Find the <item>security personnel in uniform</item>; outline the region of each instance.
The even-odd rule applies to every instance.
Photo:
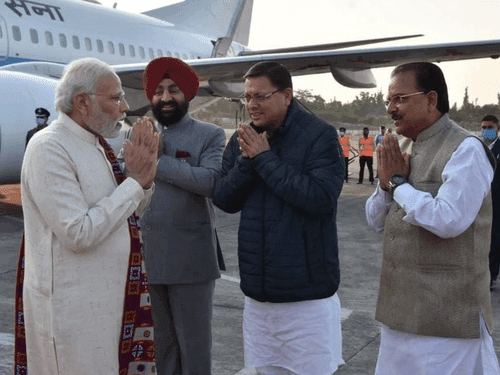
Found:
[[[41,130],[48,126],[48,120],[50,116],[50,112],[46,109],[42,107],[35,109],[36,120],[37,126],[29,131],[28,132],[26,138],[26,146],[33,135],[40,130]]]
[[[350,137],[346,133],[346,128],[343,127],[339,128],[339,134],[340,134],[338,138],[339,142],[341,145],[343,150],[345,161],[345,182],[348,182],[348,175],[349,153],[351,149],[357,150],[351,145],[350,141]]]
[[[362,184],[364,175],[364,167],[366,163],[369,171],[369,180],[372,184],[374,183],[373,168],[373,160],[374,142],[374,138],[369,135],[369,130],[366,126],[363,129],[363,136],[359,138],[358,145],[359,143],[360,155],[359,159],[360,161],[360,166],[359,179],[357,184]]]

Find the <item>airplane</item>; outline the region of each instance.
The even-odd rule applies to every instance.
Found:
[[[371,69],[392,66],[414,61],[449,61],[482,58],[498,58],[500,54],[500,40],[414,46],[375,48],[367,49],[366,45],[422,36],[412,35],[308,46],[267,50],[249,50],[248,44],[254,0],[189,0],[137,14],[102,6],[95,0],[4,0],[0,5],[0,80],[2,89],[0,96],[0,184],[19,182],[26,134],[35,124],[34,108],[46,107],[55,119],[57,113],[53,105],[55,88],[65,66],[69,61],[83,57],[96,57],[112,65],[121,79],[130,108],[129,116],[143,116],[149,109],[149,104],[142,91],[142,72],[151,59],[161,56],[180,57],[196,69],[201,79],[201,89],[191,108],[196,108],[210,100],[223,97],[239,99],[244,91],[243,75],[252,65],[260,61],[278,61],[288,68],[293,76],[299,76],[329,72],[339,84],[354,88],[372,88],[377,86]],[[120,146],[123,136],[111,142],[114,147]],[[20,107],[21,102],[23,111],[13,110]]]

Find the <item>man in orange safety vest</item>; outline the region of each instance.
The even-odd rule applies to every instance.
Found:
[[[346,128],[344,127],[340,127],[339,130],[339,134],[340,134],[338,138],[343,150],[344,155],[345,159],[345,181],[347,184],[348,180],[348,174],[349,154],[350,150],[352,149],[357,150],[350,144],[351,136],[347,135],[346,132]]]
[[[363,127],[363,136],[359,138],[358,144],[360,151],[360,155],[359,159],[360,165],[359,179],[357,184],[363,184],[364,170],[365,164],[367,165],[369,173],[369,180],[372,184],[374,183],[373,170],[373,153],[375,148],[374,145],[374,137],[369,136],[369,130],[367,127]]]

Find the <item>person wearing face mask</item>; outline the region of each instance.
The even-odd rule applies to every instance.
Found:
[[[363,136],[359,138],[358,145],[359,145],[360,155],[359,160],[360,164],[359,179],[357,184],[362,184],[364,176],[364,169],[366,163],[369,173],[369,180],[372,184],[374,183],[373,168],[373,162],[374,142],[374,138],[369,135],[369,130],[366,126],[363,129]]]
[[[351,149],[356,149],[351,145],[350,141],[350,137],[346,133],[346,129],[345,127],[341,127],[340,129],[339,127],[339,131],[340,137],[339,135],[338,140],[343,150],[345,161],[345,181],[347,184],[348,180],[348,171],[349,157],[349,153]]]
[[[380,126],[380,133],[378,134],[377,135],[375,139],[375,149],[377,148],[379,144],[382,144],[383,136],[384,136],[386,131],[386,127],[384,126]],[[378,172],[377,175],[376,174],[375,178],[378,178]]]
[[[490,284],[490,289],[494,289],[497,285],[497,278],[499,273],[500,263],[500,177],[500,173],[498,165],[500,158],[500,142],[498,142],[498,132],[500,129],[498,118],[492,115],[486,115],[481,122],[481,137],[493,154],[496,160],[497,165],[491,186],[491,191],[493,207],[493,214],[490,251],[489,256],[489,265],[491,277]]]
[[[381,133],[377,134],[375,142],[375,148],[380,144],[382,144],[382,141],[384,134],[385,136],[386,128],[385,126],[381,126],[380,128],[380,132]]]
[[[46,109],[42,107],[35,109],[36,121],[37,126],[34,128],[28,131],[26,138],[26,146],[31,138],[32,138],[34,134],[48,126],[48,120],[50,116],[50,112]]]

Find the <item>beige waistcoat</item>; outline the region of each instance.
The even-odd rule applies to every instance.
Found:
[[[481,312],[490,332],[492,332],[492,312],[489,287],[490,276],[489,269],[489,255],[492,213],[491,197],[489,193],[484,200],[476,219],[466,231],[457,237],[446,239],[441,238],[421,227],[407,223],[402,219],[406,214],[403,208],[393,200],[385,222],[383,245],[383,259],[376,315],[377,320],[392,329],[421,335],[464,338],[480,338],[479,317]],[[406,138],[401,145],[402,151],[411,152],[409,183],[418,190],[428,192],[435,198],[442,183],[442,173],[445,166],[460,143],[472,134],[457,125],[445,114],[434,124],[419,134],[415,143]],[[493,164],[492,156],[485,145],[485,150]]]

